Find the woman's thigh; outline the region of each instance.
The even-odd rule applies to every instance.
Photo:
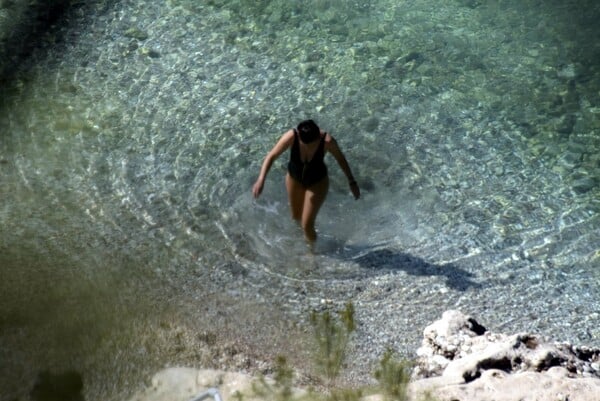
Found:
[[[329,186],[329,180],[327,176],[320,181],[306,190],[304,197],[304,204],[302,214],[302,221],[303,225],[313,225],[319,210],[326,198]]]
[[[293,220],[298,220],[298,221],[302,218],[303,212],[304,201],[306,190],[302,185],[291,177],[288,172],[285,179],[286,187],[288,195],[288,199]]]

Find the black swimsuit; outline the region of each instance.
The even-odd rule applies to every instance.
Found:
[[[300,182],[303,186],[307,188],[317,183],[327,176],[327,168],[324,162],[324,157],[325,153],[324,148],[324,143],[325,135],[322,135],[319,145],[312,158],[311,161],[303,162],[301,158],[300,151],[299,136],[297,130],[294,129],[294,142],[291,149],[290,158],[288,165],[288,171],[291,177]]]

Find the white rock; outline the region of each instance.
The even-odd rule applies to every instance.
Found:
[[[211,370],[199,370],[195,369],[179,367],[166,369],[159,372],[151,379],[152,386],[140,392],[133,397],[130,401],[187,401],[211,388],[218,388],[219,393],[224,400],[234,399],[235,392],[250,394],[252,378],[250,376],[239,373],[233,373]]]
[[[152,386],[136,394],[130,401],[188,401],[212,388],[217,389],[223,401],[238,400],[237,394],[242,394],[244,400],[251,401],[258,400],[252,390],[252,384],[258,380],[246,374],[213,370],[200,370],[188,368],[170,368],[159,372],[152,378]],[[307,392],[300,389],[294,389],[294,394],[301,396]]]
[[[433,363],[439,366],[443,369],[447,367],[450,362],[448,359],[440,355],[436,355],[431,358]]]
[[[510,335],[486,332],[481,336],[482,327],[471,318],[456,311],[450,311],[443,314],[442,319],[429,325],[425,330],[417,361],[417,367],[414,371],[414,380],[409,387],[414,401],[425,391],[430,390],[435,399],[441,401],[459,400],[464,401],[507,401],[520,400],[537,401],[558,400],[581,401],[600,401],[600,372],[595,369],[600,361],[600,349],[579,348],[563,343],[552,343],[540,336],[527,333]],[[448,364],[442,371],[439,367],[442,356],[448,360]]]
[[[424,330],[422,344],[417,353],[417,364],[413,372],[414,377],[409,386],[409,401],[421,401],[425,392],[429,392],[438,401],[514,401],[518,400],[537,401],[600,401],[600,349],[572,346],[562,343],[551,343],[539,336],[526,333],[510,335],[486,332],[481,336],[483,327],[471,318],[457,311],[447,311],[441,320],[433,323]],[[243,400],[254,401],[252,386],[253,378],[244,374],[210,370],[199,370],[187,368],[172,368],[161,371],[154,376],[151,387],[135,395],[130,401],[187,401],[211,388],[217,388],[224,401],[237,399],[236,393],[244,394]],[[365,401],[380,401],[384,399],[381,395],[370,395]],[[301,395],[307,393],[296,389],[295,393]],[[584,376],[576,372],[586,372]]]

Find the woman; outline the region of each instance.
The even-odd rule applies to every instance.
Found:
[[[326,197],[329,186],[329,181],[324,158],[326,152],[332,153],[348,180],[351,192],[357,200],[360,196],[360,190],[343,153],[332,136],[321,130],[313,120],[304,120],[295,128],[285,132],[267,155],[262,165],[259,176],[252,189],[255,199],[262,193],[264,182],[273,162],[287,149],[291,148],[288,170],[285,180],[291,212],[293,219],[300,222],[307,240],[311,242],[315,241],[317,236],[314,225],[317,214]]]

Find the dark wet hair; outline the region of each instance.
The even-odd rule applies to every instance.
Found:
[[[299,134],[301,141],[305,143],[310,143],[320,138],[320,130],[316,123],[312,120],[306,120],[299,123],[297,127],[297,130]]]

